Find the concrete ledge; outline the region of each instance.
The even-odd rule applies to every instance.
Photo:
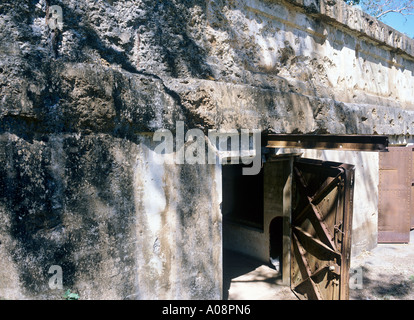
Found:
[[[323,20],[327,23],[347,30],[358,37],[372,41],[377,44],[381,45],[386,49],[400,54],[407,59],[414,60],[414,40],[405,35],[357,8],[347,5],[343,0],[286,0],[286,2],[300,7],[309,14]]]

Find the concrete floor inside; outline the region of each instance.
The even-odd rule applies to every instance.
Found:
[[[297,298],[290,289],[290,287],[282,284],[282,280],[281,276],[271,265],[234,251],[225,250],[223,257],[223,286],[224,288],[223,299],[228,300],[297,300]]]

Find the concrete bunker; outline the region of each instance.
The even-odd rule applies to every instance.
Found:
[[[222,246],[252,256],[261,263],[268,263],[271,256],[272,221],[283,221],[282,243],[290,244],[292,161],[299,152],[305,158],[355,164],[355,196],[352,226],[352,255],[376,247],[378,235],[379,154],[376,149],[356,150],[343,141],[315,141],[316,133],[330,133],[335,140],[339,134],[374,135],[385,135],[412,144],[414,128],[413,81],[414,61],[413,40],[341,1],[258,0],[224,1],[165,1],[162,5],[141,1],[133,11],[129,1],[98,1],[86,10],[73,10],[79,1],[73,0],[63,5],[65,29],[57,53],[47,49],[50,31],[45,25],[45,1],[35,1],[29,6],[12,6],[3,1],[0,8],[7,23],[0,24],[3,34],[9,35],[1,44],[2,102],[0,133],[0,207],[0,247],[0,298],[61,298],[61,293],[48,288],[49,266],[62,265],[65,289],[78,290],[82,299],[220,299],[226,287],[222,280]],[[188,128],[231,130],[244,128],[281,133],[270,145],[262,170],[262,193],[253,190],[262,207],[248,223],[222,217],[222,165],[172,164],[154,165],[153,135],[157,129],[174,130],[178,121],[184,121]],[[280,282],[289,281],[289,245],[284,245]],[[254,200],[241,196],[241,209],[260,207]],[[306,233],[297,232],[306,240]]]

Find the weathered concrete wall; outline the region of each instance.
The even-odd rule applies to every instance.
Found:
[[[71,110],[71,128],[89,128],[96,131],[101,123],[109,130],[115,129],[118,119],[123,124],[134,123],[134,130],[151,130],[166,125],[154,118],[156,114],[171,120],[176,116],[186,117],[189,126],[238,128],[244,126],[278,132],[376,133],[381,134],[412,135],[414,126],[413,83],[414,58],[413,40],[340,2],[308,1],[303,8],[298,1],[249,0],[235,1],[214,0],[204,1],[87,1],[81,6],[75,0],[55,1],[63,7],[64,28],[56,46],[58,58],[54,59],[49,30],[45,22],[45,0],[30,2],[22,1],[2,2],[3,13],[1,22],[2,38],[2,117],[20,114],[37,119],[47,113],[53,113],[53,106],[61,112]],[[132,88],[139,86],[139,92],[158,91],[158,103],[133,92]],[[77,97],[82,98],[78,108],[73,107]],[[100,121],[87,121],[88,114],[93,120],[96,116]],[[91,83],[88,69],[95,75]],[[79,86],[84,89],[71,90]]]
[[[216,298],[221,296],[221,279],[220,168],[215,166],[193,165],[154,167],[149,160],[148,139],[143,133],[161,128],[174,129],[177,120],[183,120],[187,128],[242,128],[284,133],[318,133],[388,134],[397,139],[413,140],[414,120],[413,41],[356,10],[332,1],[220,0],[119,1],[69,0],[3,0],[0,4],[0,135],[0,213],[3,222],[0,227],[0,295],[6,298],[51,297],[60,295],[47,289],[49,265],[62,265],[65,288],[78,290],[82,298]],[[46,4],[62,6],[63,12],[63,30],[53,38],[45,20]]]
[[[0,152],[2,163],[0,170],[0,212],[1,216],[0,243],[0,296],[8,299],[43,298],[61,298],[66,288],[78,293],[82,299],[219,299],[221,294],[221,218],[219,205],[221,192],[220,168],[213,165],[159,165],[154,162],[154,143],[149,136],[137,136],[135,140],[121,139],[106,134],[92,135],[70,134],[48,135],[42,140],[27,140],[16,135],[6,133],[1,135]],[[52,290],[49,286],[49,269],[53,264],[62,267],[64,290]]]
[[[215,81],[189,81],[184,87],[173,80],[172,88],[179,93],[185,105],[210,125],[234,127],[238,125],[248,125],[277,132],[379,134],[412,135],[414,126],[413,109],[413,76],[414,64],[412,40],[365,15],[356,9],[347,7],[338,0],[334,6],[322,0],[319,9],[310,2],[307,7],[302,8],[279,1],[247,1],[208,1],[206,5],[207,24],[200,23],[203,27],[204,34],[199,43],[208,51],[207,58]]]

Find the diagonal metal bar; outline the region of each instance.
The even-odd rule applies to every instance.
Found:
[[[299,183],[299,187],[304,194],[308,197],[309,202],[316,204],[318,203],[338,185],[342,180],[341,172],[328,184],[314,195],[309,194],[307,188],[307,184],[300,171],[295,167],[294,169],[297,179]],[[310,208],[308,204],[295,218],[296,222],[300,223],[306,213]]]
[[[293,172],[295,179],[296,192],[297,196],[296,208],[292,213],[292,253],[295,258],[293,267],[295,279],[292,283],[292,289],[300,294],[308,293],[310,299],[318,299],[325,298],[325,290],[322,295],[322,285],[328,281],[327,286],[332,279],[339,286],[326,293],[330,295],[332,293],[334,298],[347,299],[349,295],[348,285],[349,281],[350,241],[351,236],[352,208],[354,177],[354,166],[330,162],[316,161],[312,159],[297,159]],[[342,223],[342,238],[336,246],[334,237],[338,234],[335,228],[339,230],[339,222]],[[317,269],[312,274],[311,269],[314,265]],[[335,218],[329,213],[335,212]],[[301,277],[295,274],[300,271]],[[319,268],[314,260],[318,261]],[[327,198],[327,203],[323,200]]]
[[[328,227],[324,221],[322,215],[319,211],[317,207],[311,203],[312,211],[310,212],[309,219],[314,227],[321,240],[325,242],[335,251],[337,251],[336,245],[335,245],[334,241],[334,237],[331,233]]]
[[[330,193],[342,180],[342,172],[341,172],[326,186],[322,189],[318,191],[318,193],[313,196],[312,199],[312,203],[315,204],[319,203],[322,199]]]
[[[317,287],[316,286],[315,282],[312,279],[312,277],[315,277],[324,271],[325,271],[330,267],[327,265],[321,267],[312,274],[310,278],[307,278],[301,281],[297,284],[295,285],[294,289],[296,289],[300,287],[304,284],[308,282],[309,282],[310,279],[313,283],[313,286]],[[323,298],[319,299],[322,300],[322,299]]]
[[[322,255],[326,258],[336,258],[339,262],[341,259],[341,253],[332,249],[320,240],[314,237],[310,234],[301,228],[296,226],[293,226],[293,230],[297,236],[301,241],[301,243],[308,244],[308,246],[312,246],[317,249],[321,251],[322,251]]]
[[[294,219],[294,225],[300,225],[307,216],[311,222],[322,241],[326,242],[335,252],[337,250],[334,241],[334,237],[330,232],[328,227],[323,220],[323,217],[319,210],[313,202],[313,198],[309,194],[307,190],[307,185],[305,180],[300,171],[296,168],[294,168],[295,173],[297,177],[298,184],[302,191],[307,197],[309,203],[305,207]],[[334,179],[328,186],[320,191],[325,193],[329,190],[332,190],[335,186],[335,185],[339,180],[338,175],[337,177],[338,179]],[[311,213],[308,216],[307,213]]]
[[[294,170],[296,177],[296,181],[299,183],[295,184],[300,188],[302,193],[306,195],[309,200],[309,197],[307,189],[307,185],[304,178],[303,177],[299,170],[295,167],[294,166]],[[310,201],[303,209],[299,214],[295,215],[293,223],[300,225],[306,217],[306,213],[311,209],[310,205]]]
[[[297,259],[298,264],[300,269],[305,271],[305,273],[304,280],[302,281],[298,284],[294,286],[294,290],[307,281],[311,284],[311,287],[315,297],[319,300],[323,300],[322,294],[321,293],[317,287],[317,286],[311,278],[312,274],[311,269],[309,265],[305,256],[305,251],[295,234],[293,233],[292,235],[293,239],[293,243],[295,251],[300,254],[297,255],[299,259]]]

